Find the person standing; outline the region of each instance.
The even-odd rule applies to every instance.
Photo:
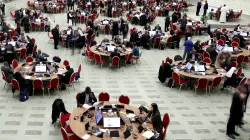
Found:
[[[221,10],[220,19],[220,23],[225,23],[226,21],[226,16],[227,8],[225,4],[224,5],[221,9],[220,12]]]
[[[1,3],[1,8],[0,6],[2,13],[2,15],[5,15],[5,5],[2,1]]]
[[[30,21],[28,15],[24,15],[26,16],[22,19],[22,23],[24,24],[24,28],[25,32],[29,32],[30,24],[29,25]]]
[[[54,42],[54,49],[58,49],[58,46],[57,48],[59,41],[59,26],[58,23],[54,29],[52,29],[52,31]]]
[[[244,104],[246,97],[246,89],[244,85],[242,85],[238,87],[238,92],[235,92],[233,96],[232,102],[230,110],[230,114],[229,119],[227,125],[227,130],[226,135],[233,139],[235,139],[234,134],[235,136],[239,136],[240,135],[236,132],[235,131],[235,125],[241,125],[242,119],[243,118]]]
[[[196,15],[197,16],[199,16],[199,14],[202,4],[201,5],[201,0],[199,0],[197,4]]]
[[[245,88],[246,86],[246,94],[245,105],[244,112],[246,112],[247,103],[250,91],[250,79],[248,79],[245,85],[244,83]]]
[[[184,49],[183,60],[185,60],[186,55],[191,53],[192,50],[194,45],[192,41],[191,42],[191,37],[188,37],[188,41],[187,39],[184,43],[184,47],[186,47]]]
[[[74,1],[70,0],[67,0],[68,12],[70,7],[71,9],[72,11],[72,2]]]
[[[206,0],[205,3],[205,4],[203,8],[204,8],[204,11],[203,16],[206,16],[208,8],[208,4]]]
[[[170,20],[170,16],[168,14],[165,19],[165,32],[169,31]]]

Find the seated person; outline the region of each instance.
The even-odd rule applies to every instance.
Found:
[[[187,55],[187,59],[185,60],[190,61],[197,61],[198,60],[198,56],[195,49],[194,50],[193,48],[192,53],[190,53]]]
[[[64,73],[64,75],[59,74],[57,75],[61,78],[59,78],[59,82],[62,83],[69,84],[69,81],[71,76],[74,72],[73,68],[69,68],[71,67],[68,65],[66,67],[67,72]]]
[[[24,71],[23,72],[22,67],[18,67],[15,73],[14,74],[14,80],[15,78],[18,82],[21,90],[22,89],[27,89],[28,88],[28,84],[23,75]]]
[[[222,51],[217,55],[215,63],[215,66],[220,67],[225,69],[229,69],[226,67],[230,66],[231,62],[231,53],[227,51]]]
[[[158,109],[158,105],[156,103],[152,103],[150,107],[150,109],[148,113],[144,112],[143,111],[143,116],[144,114],[147,118],[147,121],[153,124],[153,129],[159,133],[162,134],[162,130],[163,128],[161,119],[161,115]]]
[[[18,41],[23,42],[26,40],[24,33],[21,33],[21,34],[18,39]]]
[[[200,44],[201,41],[198,39],[196,43],[194,45],[194,49],[195,49],[197,53],[203,53],[205,51],[202,50],[202,46]]]
[[[155,32],[157,33],[153,36],[153,40],[158,37],[161,37],[161,33],[160,35],[158,31]]]
[[[4,72],[4,73],[6,77],[7,82],[11,82],[11,80],[12,80],[14,76],[14,72],[12,68],[9,66],[8,62],[5,61],[2,67],[1,66],[1,71]]]
[[[120,37],[119,36],[119,35],[115,36],[113,39],[115,44],[122,44],[122,41]]]
[[[157,24],[154,29],[154,31],[158,31],[162,29],[161,28],[159,24]]]
[[[134,49],[133,50],[133,58],[137,59],[137,57],[138,59],[140,55],[139,51],[139,48],[135,45]]]
[[[125,45],[126,48],[132,48],[132,43],[130,42],[126,39],[124,39],[122,44]]]
[[[226,79],[224,83],[222,88],[220,89],[223,90],[224,90],[225,87],[230,86],[238,86],[241,80],[241,78],[237,76],[237,74],[235,72],[236,68],[235,67],[231,67],[233,68],[230,68],[230,71],[229,69],[226,75]]]
[[[151,28],[148,22],[144,27],[144,30],[151,30]]]
[[[119,53],[117,48],[115,48],[113,52],[112,51],[110,55],[111,59],[115,56],[116,56],[120,57],[120,53]]]
[[[84,92],[81,92],[79,97],[77,101],[77,106],[80,107],[81,107],[85,104],[93,105],[96,101],[97,103],[97,100],[93,92],[91,92],[91,88],[90,87],[86,87]]]
[[[215,63],[216,58],[218,54],[216,50],[214,45],[209,46],[206,50],[206,52],[208,52],[210,56],[211,61],[213,62],[211,63]]]
[[[102,39],[101,44],[104,43],[109,43],[109,40],[106,35],[103,40]]]
[[[1,36],[0,41],[9,40],[10,40],[10,38],[7,33],[4,33],[2,37]]]
[[[46,57],[49,55],[46,55],[42,54],[41,50],[39,49],[36,55],[36,59],[35,57],[36,61],[40,62],[41,61],[47,61]]]

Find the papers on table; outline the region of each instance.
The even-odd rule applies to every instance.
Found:
[[[28,69],[29,69],[29,66],[27,66],[23,68]]]
[[[32,76],[27,76],[29,75],[25,76],[25,79],[30,79],[31,77]]]
[[[71,30],[69,30],[68,32],[67,30],[67,35],[70,35],[71,34]]]
[[[113,52],[116,47],[117,46],[108,46],[108,50],[109,52]]]
[[[131,118],[133,118],[137,115],[130,113],[126,115],[128,116],[126,117]]]
[[[193,65],[192,64],[188,62],[185,67],[186,68],[189,70],[191,69]]]
[[[192,26],[192,22],[189,22],[185,25],[189,26]]]
[[[220,45],[217,45],[216,48],[216,50],[220,51],[224,48]]]
[[[203,65],[195,65],[194,68],[195,71],[198,72],[205,72],[205,66]]]
[[[99,129],[101,132],[106,133],[106,129]]]
[[[248,36],[247,35],[247,33],[245,32],[241,32],[240,35],[244,37]]]
[[[36,22],[40,23],[41,21],[41,19],[35,19],[35,23]]]
[[[93,107],[87,104],[84,104],[83,107],[87,109],[90,109],[88,108]]]
[[[149,31],[149,35],[152,36],[154,36],[156,33],[156,31]]]
[[[234,52],[233,47],[224,47],[223,49],[224,51],[233,52],[233,50]]]
[[[60,68],[58,68],[58,70],[57,74],[62,74],[64,71],[64,69]]]
[[[159,10],[161,8],[157,6],[156,9],[157,10]]]
[[[141,135],[145,137],[148,139],[149,139],[155,134],[151,131],[147,131]]]
[[[237,68],[233,67],[226,73],[226,77],[231,78],[232,76],[232,75],[236,69]]]
[[[82,137],[80,137],[84,140],[86,140],[90,138],[90,135],[88,134],[86,134]]]
[[[103,21],[103,23],[104,25],[109,24],[109,21]]]
[[[11,45],[14,46],[15,46],[16,42],[15,41],[11,41],[7,43]]]

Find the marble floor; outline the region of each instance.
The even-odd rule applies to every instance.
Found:
[[[66,91],[52,92],[50,98],[46,91],[44,99],[39,91],[27,101],[23,103],[18,100],[17,91],[14,99],[10,90],[4,89],[0,91],[0,140],[62,140],[60,129],[51,125],[51,113],[52,109],[51,105],[56,98],[62,98],[65,103],[66,109],[71,113],[76,107],[75,95],[79,92],[84,91],[86,86],[90,86],[98,98],[100,92],[105,91],[109,93],[112,101],[116,101],[118,96],[122,94],[128,95],[131,100],[131,105],[139,107],[143,102],[152,103],[154,102],[158,104],[162,116],[166,113],[170,114],[171,123],[169,125],[166,139],[171,140],[229,140],[225,133],[233,91],[224,90],[224,92],[212,91],[211,95],[206,98],[204,90],[198,90],[198,95],[194,97],[194,91],[183,88],[179,94],[177,88],[169,89],[166,85],[159,82],[158,78],[158,72],[161,61],[168,57],[172,58],[178,54],[183,55],[183,46],[178,50],[167,49],[163,51],[154,49],[150,50],[141,49],[142,52],[141,65],[133,65],[123,66],[119,69],[110,69],[105,65],[101,70],[100,65],[84,62],[84,57],[76,51],[75,55],[71,55],[71,50],[59,46],[59,50],[53,50],[53,42],[49,42],[46,32],[32,32],[27,35],[35,38],[37,42],[38,48],[47,53],[51,56],[49,60],[55,55],[59,55],[63,60],[67,59],[76,71],[79,64],[83,65],[80,82],[75,83],[76,90],[70,89],[70,95]],[[245,124],[242,129],[236,130],[242,135],[236,139],[241,140],[249,140],[250,130],[250,106],[249,106],[244,118]],[[26,0],[19,0],[6,3],[6,21],[14,23],[8,14],[10,10],[14,10],[26,6]],[[55,22],[59,24],[61,29],[66,27],[66,13],[49,15]],[[193,42],[200,38],[203,42],[208,39],[207,35],[192,37]],[[162,17],[158,17],[152,26],[159,23],[163,28],[164,20]],[[245,66],[244,70],[245,76],[250,77],[249,66]],[[101,35],[95,39],[99,42],[105,35]],[[0,80],[0,89],[2,89],[4,84],[3,80]],[[75,27],[86,27],[82,24],[79,24]],[[137,28],[142,29],[142,27],[136,26]],[[107,38],[112,38],[109,34]]]

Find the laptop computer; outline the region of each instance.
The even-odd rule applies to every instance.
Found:
[[[35,73],[46,73],[47,67],[46,69],[46,65],[42,65],[44,66],[35,66]]]
[[[120,126],[120,121],[121,123],[120,117],[106,117],[104,118],[103,119],[103,124],[104,128],[119,128]]]

